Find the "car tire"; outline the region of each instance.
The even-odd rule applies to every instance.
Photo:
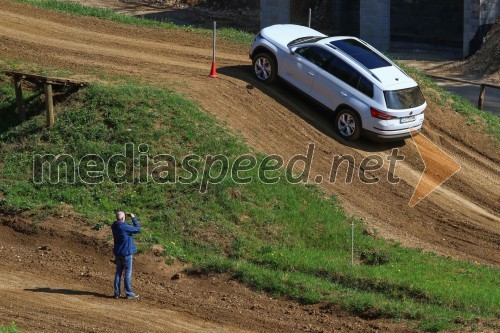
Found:
[[[268,53],[258,53],[253,59],[253,71],[256,77],[260,82],[267,83],[271,83],[276,80],[277,69],[276,62],[273,56]]]
[[[359,139],[361,135],[361,122],[360,118],[356,112],[348,108],[340,110],[336,115],[335,120],[335,127],[338,134],[343,138],[347,140],[352,141]]]

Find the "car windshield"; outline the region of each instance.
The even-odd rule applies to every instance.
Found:
[[[419,87],[417,86],[412,88],[393,91],[385,91],[384,94],[386,102],[387,108],[392,109],[407,109],[419,106],[424,104],[425,100],[421,91]]]
[[[330,42],[330,44],[336,47],[355,59],[364,66],[369,69],[373,69],[390,66],[392,65],[382,57],[373,51],[365,45],[354,39],[344,39]]]
[[[314,43],[322,39],[326,38],[328,37],[318,36],[309,36],[305,37],[301,37],[294,40],[287,44],[288,47],[296,45],[302,43]]]

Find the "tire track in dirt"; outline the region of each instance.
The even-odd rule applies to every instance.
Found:
[[[102,242],[111,229],[91,230],[72,211],[65,208],[64,217],[50,217],[38,223],[36,229],[31,221],[19,217],[0,216],[0,324],[15,321],[23,332],[159,332],[293,332],[318,331],[360,333],[393,332],[414,332],[408,326],[383,320],[366,320],[348,314],[333,306],[324,304],[304,305],[285,300],[271,298],[266,294],[252,291],[224,275],[211,275],[187,276],[183,274],[180,279],[170,280],[171,276],[184,268],[179,263],[169,266],[164,263],[164,257],[148,253],[139,254],[135,258],[133,278],[134,290],[142,296],[132,301],[111,299],[113,281],[112,242]]]
[[[181,30],[161,30],[126,26],[92,18],[76,17],[6,2],[0,8],[0,55],[10,59],[19,59],[41,66],[66,68],[82,75],[102,71],[108,74],[132,75],[140,79],[162,84],[174,84],[176,89],[193,97],[207,111],[234,130],[239,130],[249,143],[264,153],[282,155],[286,160],[298,153],[304,154],[310,141],[317,146],[311,176],[322,175],[325,180],[329,174],[333,155],[352,154],[358,164],[368,155],[377,154],[385,158],[392,148],[399,148],[406,157],[396,173],[402,180],[397,186],[389,184],[384,176],[388,164],[374,175],[382,180],[376,185],[363,184],[356,178],[352,184],[339,183],[322,185],[327,192],[337,194],[349,213],[363,218],[384,237],[396,239],[406,245],[466,259],[475,260],[494,265],[500,265],[500,227],[498,221],[499,178],[498,173],[498,154],[478,143],[461,142],[459,138],[469,136],[481,139],[481,134],[466,126],[462,117],[431,104],[427,110],[426,133],[462,165],[462,170],[446,182],[442,190],[436,191],[414,208],[408,208],[408,202],[424,166],[412,141],[408,140],[403,144],[379,144],[362,141],[358,143],[343,142],[332,130],[332,115],[281,83],[271,86],[263,86],[251,77],[245,47],[219,42],[219,80],[208,80],[210,52],[210,40],[206,37]]]

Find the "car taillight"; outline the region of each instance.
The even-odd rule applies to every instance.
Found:
[[[396,118],[395,116],[392,116],[381,112],[373,108],[370,109],[372,117],[385,120],[388,120]]]

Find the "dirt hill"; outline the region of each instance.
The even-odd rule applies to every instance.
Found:
[[[181,275],[180,279],[170,279],[183,268],[179,263],[167,266],[162,258],[150,253],[141,254],[135,259],[134,285],[141,298],[133,301],[112,299],[113,256],[110,244],[102,241],[110,232],[109,227],[98,232],[77,221],[79,217],[66,210],[65,218],[53,217],[47,219],[35,228],[31,221],[18,217],[0,216],[0,299],[0,326],[14,319],[23,332],[181,332],[185,333],[214,332],[348,332],[376,333],[381,330],[385,332],[413,332],[409,327],[382,320],[367,320],[351,315],[325,304],[303,305],[294,302],[272,298],[263,293],[256,293],[224,275]]]
[[[484,43],[479,51],[478,51],[469,59],[464,64],[464,71],[468,74],[484,77],[489,77],[496,81],[500,81],[500,22],[497,22],[488,33],[485,38]]]

